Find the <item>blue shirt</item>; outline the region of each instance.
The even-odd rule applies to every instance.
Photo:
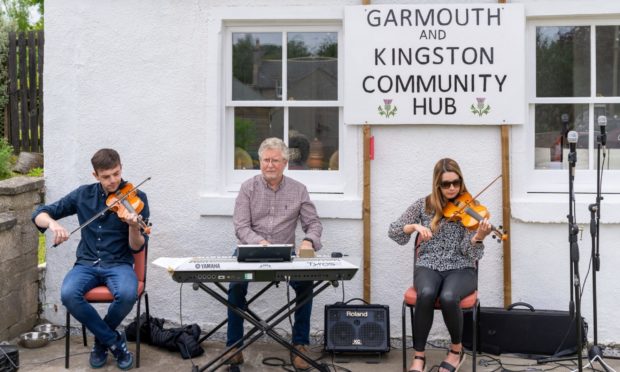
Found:
[[[121,264],[128,264],[133,265],[134,259],[129,243],[129,225],[118,218],[116,213],[109,211],[97,218],[81,230],[81,238],[76,253],[77,260],[75,264],[90,265],[100,264],[103,268]],[[48,205],[39,206],[32,215],[33,222],[38,214],[45,212],[55,220],[76,214],[80,225],[107,208],[106,201],[107,195],[100,183],[81,186],[56,202]],[[143,201],[144,206],[140,214],[146,220],[150,215],[146,194],[138,190],[137,195]],[[148,236],[144,233],[145,245],[148,241]],[[38,227],[42,233],[47,229]],[[120,186],[121,187],[127,182],[123,181]]]

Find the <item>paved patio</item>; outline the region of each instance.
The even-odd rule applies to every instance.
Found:
[[[377,372],[402,371],[402,355],[399,349],[393,349],[379,358],[374,355],[338,355],[332,359],[331,355],[322,353],[322,344],[311,347],[313,357],[330,366],[330,371]],[[141,348],[141,370],[169,372],[184,371],[191,372],[193,364],[202,367],[214,356],[223,350],[223,343],[206,340],[202,345],[205,350],[205,355],[191,360],[183,360],[178,352],[173,352],[143,344]],[[569,361],[558,363],[537,364],[535,360],[525,359],[512,355],[502,355],[501,358],[488,354],[479,354],[477,371],[526,371],[531,372],[555,369],[561,371],[576,370],[576,361]],[[43,348],[35,349],[19,348],[20,372],[33,371],[64,371],[65,339],[53,341]],[[278,344],[264,342],[260,341],[251,345],[244,351],[245,363],[241,366],[240,371],[293,371],[289,364],[285,369],[281,366],[269,366],[262,363],[265,358],[279,358],[289,363],[288,352]],[[81,342],[81,335],[71,335],[71,356],[70,361],[71,371],[92,371],[88,364],[88,355],[90,348],[84,347]],[[427,371],[434,367],[434,371],[445,355],[445,349],[428,348]],[[605,362],[616,371],[620,371],[620,360],[605,358]],[[99,371],[118,371],[114,361],[110,358],[107,365]],[[473,367],[470,353],[460,371],[470,371]],[[594,365],[598,371],[604,370],[599,362]],[[135,351],[135,343],[129,343],[130,350]],[[217,371],[227,371],[230,369],[222,367]],[[584,359],[583,364],[585,368],[588,361]],[[271,359],[277,365],[278,359]],[[88,340],[92,346],[92,338]]]

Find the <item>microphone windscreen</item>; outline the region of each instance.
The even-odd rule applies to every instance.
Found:
[[[569,143],[577,143],[578,139],[578,133],[575,131],[569,131],[567,135],[567,139]]]

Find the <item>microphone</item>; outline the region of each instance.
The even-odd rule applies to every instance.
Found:
[[[565,113],[561,115],[562,129],[562,133],[564,137],[567,135],[569,122],[569,114]]]
[[[573,131],[569,131],[567,135],[567,139],[569,144],[569,152],[568,157],[570,169],[571,176],[574,176],[574,168],[577,160],[576,151],[576,145],[578,141],[578,132],[571,130]]]
[[[575,153],[576,151],[576,144],[578,141],[578,132],[577,132],[573,130],[571,131],[569,131],[567,135],[567,139],[569,144],[570,151],[571,153]]]
[[[606,116],[602,115],[601,114],[598,118],[598,123],[600,130],[600,140],[602,147],[606,147],[606,130],[607,120]]]

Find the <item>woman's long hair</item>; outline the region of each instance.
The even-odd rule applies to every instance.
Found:
[[[443,217],[443,210],[448,201],[444,196],[441,190],[442,175],[447,172],[454,172],[459,176],[461,183],[459,194],[467,191],[461,170],[458,164],[455,160],[448,158],[443,158],[436,163],[433,173],[433,186],[431,194],[426,197],[426,212],[433,215],[430,226],[432,232],[434,233],[438,230],[440,221]]]

